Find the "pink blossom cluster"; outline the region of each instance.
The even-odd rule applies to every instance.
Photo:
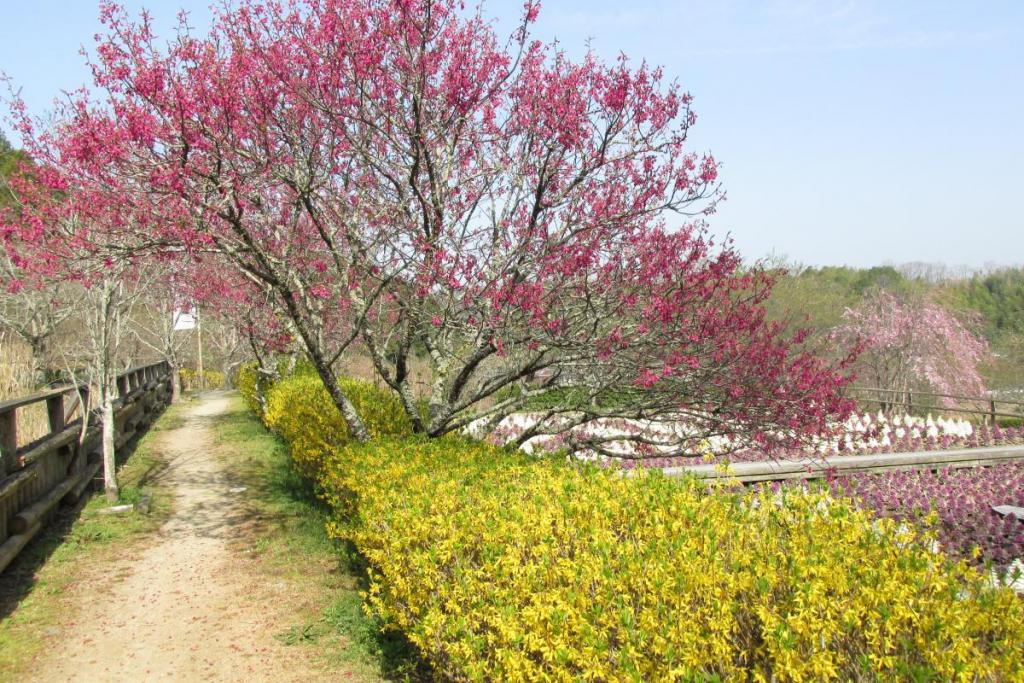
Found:
[[[887,292],[880,291],[869,295],[855,307],[844,312],[843,323],[833,331],[833,339],[847,343],[857,340],[863,344],[863,352],[858,361],[858,373],[862,380],[875,387],[891,391],[898,395],[923,384],[942,394],[983,395],[986,388],[979,369],[989,352],[986,340],[971,329],[977,321],[959,319],[939,303],[907,301]],[[940,400],[945,407],[953,407],[953,400],[947,397]]]

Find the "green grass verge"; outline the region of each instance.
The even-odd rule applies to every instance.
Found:
[[[63,511],[28,545],[0,577],[0,680],[18,680],[27,672],[33,659],[47,647],[47,639],[61,622],[66,620],[71,598],[80,597],[79,591],[96,591],[116,559],[143,542],[164,522],[170,512],[170,501],[162,494],[157,478],[164,466],[158,445],[162,432],[173,429],[182,422],[182,407],[176,406],[167,410],[125,455],[118,472],[121,504],[136,503],[146,492],[152,496],[149,514],[102,515],[98,511],[111,505],[102,494],[91,496],[82,507]]]
[[[234,396],[230,410],[212,419],[216,449],[234,486],[244,486],[248,518],[254,521],[246,537],[244,550],[260,563],[260,571],[269,577],[279,577],[295,587],[293,624],[274,636],[287,645],[313,647],[327,669],[345,668],[368,680],[411,681],[424,677],[412,647],[400,636],[382,633],[380,623],[364,612],[361,592],[366,586],[361,557],[327,537],[325,526],[329,512],[316,496],[310,482],[295,472],[284,444],[265,429],[238,396]]]

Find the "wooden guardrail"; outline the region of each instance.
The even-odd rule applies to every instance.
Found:
[[[976,415],[995,424],[998,417],[1024,419],[1024,402],[989,396],[984,397],[916,391],[900,391],[871,387],[852,386],[847,389],[849,397],[862,404],[877,405],[882,411],[898,408],[913,414],[915,410],[941,413],[945,412]],[[954,405],[940,405],[943,400]]]
[[[1024,446],[998,446],[974,448],[871,455],[854,455],[758,462],[746,462],[732,463],[726,468],[720,465],[708,464],[661,468],[667,476],[681,476],[689,474],[708,480],[729,479],[747,483],[796,479],[818,479],[833,475],[840,476],[858,473],[913,469],[941,469],[985,466],[1024,460]]]
[[[0,572],[4,569],[49,519],[61,502],[72,504],[80,498],[93,481],[100,468],[101,427],[99,415],[90,415],[86,432],[82,434],[83,411],[78,398],[88,407],[89,387],[82,385],[71,385],[0,403],[0,547]],[[117,377],[118,395],[115,405],[116,444],[118,448],[145,429],[169,402],[171,395],[171,370],[165,362],[130,369]],[[49,430],[47,434],[29,443],[19,444],[18,411],[45,401]]]

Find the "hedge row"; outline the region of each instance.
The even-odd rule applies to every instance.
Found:
[[[210,389],[218,389],[224,386],[225,382],[224,373],[219,371],[211,370],[203,370],[201,377],[198,371],[187,368],[183,368],[179,370],[179,377],[183,391],[193,391],[201,388]]]
[[[351,444],[323,386],[308,375],[281,381],[268,392],[265,423],[288,441],[295,461],[320,483],[325,499],[338,512],[330,533],[354,543],[369,563],[368,606],[391,628],[402,629],[442,679],[477,681],[866,680],[1024,680],[1024,604],[1011,591],[990,589],[976,570],[928,551],[929,536],[879,518],[822,492],[712,491],[693,480],[670,480],[653,472],[625,478],[614,472],[531,457],[460,438],[428,439],[412,436],[395,397],[362,383],[345,384],[378,439],[367,445]]]

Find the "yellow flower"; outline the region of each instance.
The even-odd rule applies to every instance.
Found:
[[[268,393],[265,421],[288,442],[297,467],[317,482],[337,516],[327,525],[330,535],[353,542],[369,563],[367,605],[390,628],[401,628],[442,678],[470,681],[629,681],[1024,680],[1024,603],[1009,590],[989,588],[978,570],[930,552],[928,531],[904,528],[819,491],[791,490],[775,493],[709,487],[690,479],[673,480],[652,472],[628,478],[594,467],[532,457],[461,438],[428,439],[408,436],[408,423],[394,395],[362,385],[346,385],[377,439],[366,445],[352,444],[320,382],[307,374],[279,382]]]

